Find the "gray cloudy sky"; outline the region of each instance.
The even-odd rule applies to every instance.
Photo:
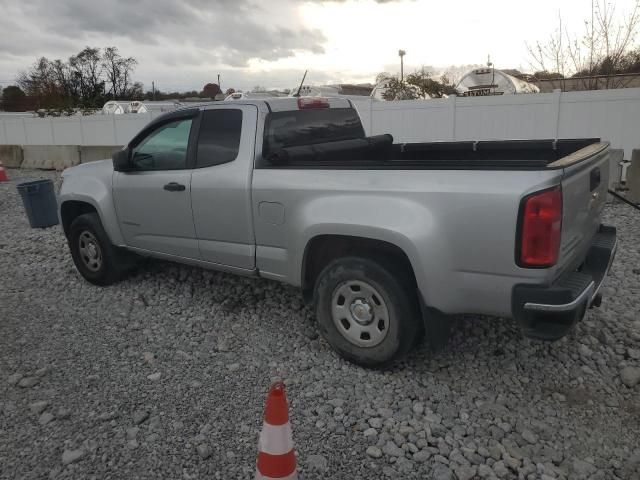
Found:
[[[11,83],[19,70],[25,69],[40,56],[65,59],[86,46],[117,46],[123,55],[136,57],[139,63],[134,76],[149,88],[153,79],[161,90],[198,89],[221,74],[223,87],[250,88],[258,84],[270,87],[288,87],[298,82],[307,67],[311,83],[372,81],[378,71],[397,71],[397,49],[407,50],[405,60],[409,69],[422,65],[446,66],[484,63],[489,53],[498,67],[529,69],[525,42],[545,37],[554,30],[559,10],[570,29],[580,30],[583,19],[589,15],[589,0],[540,0],[528,3],[510,0],[438,2],[426,0],[358,0],[326,1],[272,0],[268,2],[253,0],[0,0],[0,86]],[[623,10],[634,0],[615,0],[616,8]]]

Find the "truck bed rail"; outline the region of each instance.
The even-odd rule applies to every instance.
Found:
[[[393,137],[387,134],[363,138],[280,148],[265,155],[266,163],[257,168],[349,169],[436,169],[536,170],[551,168],[563,168],[599,152],[608,146],[597,138],[581,139],[538,140],[474,141],[393,144]]]

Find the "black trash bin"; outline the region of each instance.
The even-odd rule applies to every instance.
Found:
[[[28,217],[29,223],[32,228],[43,228],[53,226],[58,224],[57,205],[57,201],[52,180],[44,179],[24,182],[17,185],[17,189],[20,194]]]

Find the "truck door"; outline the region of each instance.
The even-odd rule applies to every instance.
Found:
[[[186,112],[159,124],[133,145],[130,145],[132,171],[114,173],[113,196],[121,230],[128,246],[170,255],[198,259],[199,255],[191,206],[191,182],[192,168],[188,158],[194,154],[189,147],[190,137],[194,137],[196,128],[192,128],[199,112],[195,110],[192,114]]]
[[[193,216],[201,259],[213,263],[244,269],[255,269],[255,241],[253,229],[251,199],[251,184],[258,113],[257,107],[253,105],[225,105],[209,107],[203,111],[197,142],[195,165],[191,183],[191,193]]]

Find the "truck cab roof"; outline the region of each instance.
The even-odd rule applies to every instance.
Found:
[[[352,108],[353,106],[349,99],[333,97],[272,97],[274,98],[229,100],[203,103],[187,106],[176,111],[195,108],[203,109],[207,109],[208,107],[248,105],[256,105],[260,111],[269,112],[273,112],[297,110],[308,108]],[[313,101],[317,104],[312,105]]]

